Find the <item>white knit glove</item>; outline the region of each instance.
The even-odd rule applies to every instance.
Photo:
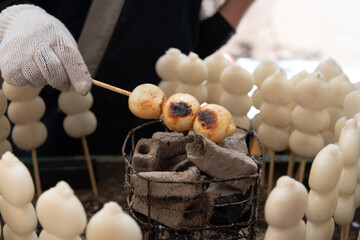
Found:
[[[41,87],[47,84],[62,91],[68,90],[71,84],[77,92],[83,95],[87,94],[91,87],[91,77],[80,53],[77,47],[77,43],[64,25],[56,18],[48,14],[42,8],[28,4],[22,4],[9,7],[2,11],[0,15],[0,69],[4,80],[11,84],[16,86],[29,85],[36,87]]]

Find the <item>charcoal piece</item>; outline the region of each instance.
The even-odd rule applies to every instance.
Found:
[[[219,179],[232,178],[256,174],[257,170],[257,164],[248,156],[240,152],[230,149],[223,148],[201,135],[195,135],[194,142],[186,144],[187,155],[188,159],[198,167],[202,171],[211,177]],[[245,180],[239,181],[226,182],[226,184],[241,190],[243,194],[247,191],[253,180],[249,178]]]
[[[170,170],[171,171],[175,171],[177,172],[184,171],[193,166],[195,165],[190,161],[187,159],[186,159],[173,166]]]
[[[132,159],[132,165],[137,172],[145,172],[156,171],[160,170],[161,152],[161,143],[159,140],[153,139],[146,139],[144,138],[139,140],[135,148],[134,153]]]
[[[182,133],[178,132],[157,132],[153,134],[152,138],[160,141],[161,157],[163,159],[171,158],[175,156],[181,155],[186,153],[185,145],[188,143],[193,141],[194,135],[191,131],[186,136]]]
[[[201,179],[200,170],[194,166],[183,172],[145,172],[139,173],[140,176],[133,174],[131,176],[131,181],[135,194],[140,197],[145,197],[148,193],[148,181],[150,181],[150,193],[151,197],[160,198],[164,198],[177,197],[185,199],[189,199],[197,197],[201,194],[201,184],[189,183],[185,183],[183,182],[196,181],[200,181]],[[169,183],[156,182],[157,181],[173,181]]]
[[[249,151],[248,152],[248,147],[246,143],[246,136],[244,133],[236,132],[230,136],[225,138],[224,140],[217,144],[220,146],[224,148],[231,149],[242,153],[246,155],[248,155]]]
[[[134,210],[166,226],[172,228],[178,228],[198,226],[200,223],[201,212],[200,209],[200,197],[192,199],[185,200],[180,198],[170,198],[166,199],[152,198],[150,200],[150,216],[148,205],[147,198],[141,198],[135,195],[134,195],[130,205]]]

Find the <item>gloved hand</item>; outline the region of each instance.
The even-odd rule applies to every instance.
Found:
[[[47,84],[62,91],[69,89],[70,85],[74,86],[75,91],[83,95],[87,94],[90,90],[91,86],[91,77],[80,53],[77,47],[77,43],[64,25],[56,18],[48,14],[42,8],[28,4],[22,4],[9,7],[2,11],[0,15],[0,69],[4,80],[11,84],[16,86],[29,85],[36,87],[41,87]]]

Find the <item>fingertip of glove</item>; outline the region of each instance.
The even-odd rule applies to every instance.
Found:
[[[92,85],[91,79],[90,81],[86,80],[87,81],[76,82],[78,83],[73,84],[73,86],[76,92],[84,96],[85,95],[89,93],[91,89]]]

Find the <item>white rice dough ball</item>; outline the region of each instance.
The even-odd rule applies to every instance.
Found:
[[[3,229],[3,233],[4,239],[11,240],[38,240],[38,238],[35,231],[32,232],[28,234],[24,235],[19,235],[13,232],[7,224],[5,224]],[[45,239],[48,240],[60,240],[58,239]]]
[[[332,96],[331,105],[336,107],[343,108],[344,100],[345,98],[350,92],[355,90],[355,86],[350,82],[348,77],[345,73],[340,73],[339,75],[333,78],[329,81],[329,84],[332,90]]]
[[[308,193],[306,189],[303,184],[299,182],[294,179],[287,176],[283,176],[278,179],[275,187],[270,193],[266,201],[265,206],[264,213],[266,221],[270,226],[283,229],[290,228],[297,225],[299,221],[303,218],[308,204]]]
[[[35,230],[37,226],[37,218],[35,210],[31,202],[29,202],[21,206],[16,206],[9,202],[7,202],[4,198],[0,196],[0,203],[1,213],[3,218],[6,223],[10,227],[12,231],[20,235],[25,235]]]
[[[270,76],[276,71],[280,69],[280,67],[273,61],[269,59],[265,59],[255,68],[253,73],[254,81],[254,82],[258,88],[261,88],[261,86],[263,82],[266,78]]]
[[[342,169],[343,160],[343,156],[340,150],[340,147],[336,144],[329,144],[319,151],[319,152],[314,159],[311,168],[309,176],[309,185],[311,189],[317,192],[322,193],[326,193],[330,191],[336,187],[340,178]]]
[[[241,116],[233,116],[233,118],[235,125],[239,126],[240,127],[244,128],[248,130],[250,130],[251,125],[250,122],[249,118],[245,115]],[[240,132],[244,132],[242,130],[238,129]]]
[[[262,104],[263,104],[264,100],[263,100],[261,91],[258,87],[253,93],[252,95],[252,99],[253,105],[256,109],[260,109]]]
[[[307,221],[306,226],[306,238],[309,239],[332,239],[335,227],[335,224],[333,218],[330,218],[329,220],[324,223],[318,224],[314,223],[310,221]]]
[[[325,81],[324,75],[320,72],[316,72],[299,82],[295,89],[295,97],[298,104],[305,108],[313,110],[320,110],[326,108],[330,104],[332,95],[331,90],[329,83]]]
[[[276,228],[269,225],[265,234],[264,240],[290,240],[288,239],[295,240],[301,240],[305,239],[306,233],[306,228],[305,224],[303,220],[300,220],[296,225],[289,228]]]
[[[191,95],[195,97],[199,102],[201,104],[207,101],[208,97],[208,91],[205,85],[196,85],[184,84],[180,84],[176,89],[175,93],[186,93]]]
[[[9,118],[14,124],[18,124],[21,125],[30,123],[38,121],[41,119],[45,112],[45,108],[46,108],[44,100],[39,96],[34,97],[25,101],[14,101],[10,102],[7,113]]]
[[[157,61],[155,67],[156,72],[159,77],[164,81],[179,81],[177,77],[176,70],[178,63],[182,60],[186,58],[186,55],[182,53],[179,49],[173,48],[169,48],[165,53],[165,54],[160,57]]]
[[[342,168],[342,171],[340,179],[338,184],[339,194],[340,195],[351,195],[355,193],[355,191],[357,184],[357,164],[353,166],[346,166]]]
[[[8,151],[2,155],[0,162],[0,188],[2,196],[5,200],[13,205],[21,207],[21,206],[25,205],[33,200],[35,192],[35,188],[33,182],[32,177],[27,167],[12,153]]]
[[[288,80],[286,76],[284,71],[281,69],[274,73],[269,77],[265,79],[261,86],[261,91],[264,101],[274,104],[283,105],[291,103],[293,99],[294,90],[294,86],[292,82]]]
[[[356,91],[352,91],[345,97],[343,107],[345,115],[348,119],[353,118],[356,114],[360,112],[360,90],[354,90]]]
[[[349,225],[352,223],[356,208],[355,210],[356,203],[355,194],[351,194],[353,195],[349,195],[343,196],[339,195],[338,200],[337,207],[335,212],[334,217],[335,222],[341,226],[344,226]]]
[[[166,97],[168,97],[174,94],[175,94],[176,89],[180,83],[180,81],[162,81],[164,80],[160,81],[158,85],[160,88],[164,93]]]
[[[335,188],[329,192],[323,193],[319,193],[313,190],[310,190],[308,197],[308,206],[306,212],[306,216],[308,220],[314,223],[318,223],[319,224],[325,222],[332,217],[336,209],[337,203],[338,192],[338,188]]]
[[[325,109],[321,110],[312,110],[304,108],[300,105],[296,107],[295,108],[291,114],[292,122],[295,128],[302,132],[310,134],[315,134],[324,131],[329,128],[330,124],[330,117],[328,113]]]
[[[216,51],[216,52],[205,58],[204,61],[208,69],[208,75],[207,82],[210,83],[219,83],[221,72],[222,74],[223,70],[231,64],[231,62],[225,58],[224,54],[219,51]]]
[[[43,229],[39,235],[39,238],[35,240],[64,240],[55,235],[45,230],[47,229]],[[79,236],[76,236],[76,237],[69,239],[72,240],[81,240],[83,239]],[[26,240],[28,239],[23,239]]]
[[[223,93],[224,95],[224,91],[220,84],[216,83],[208,83],[204,86],[206,86],[208,94],[206,102],[209,103],[220,104],[220,99],[222,95]]]
[[[6,111],[8,105],[8,101],[5,95],[1,89],[0,90],[0,115],[4,115]]]
[[[93,97],[91,93],[90,92],[84,96],[77,93],[78,92],[72,91],[64,91],[59,95],[58,102],[59,107],[65,114],[69,115],[83,112],[88,111],[91,107],[93,103]]]
[[[158,119],[161,114],[161,110],[162,106],[166,101],[165,93],[156,85],[145,83],[147,84],[142,84],[138,86],[130,93],[128,101],[128,105],[131,112],[136,116],[143,119]]]
[[[0,142],[0,155],[1,155],[8,151],[11,152],[13,151],[11,143],[7,140],[3,140],[1,141]]]
[[[337,76],[343,72],[339,64],[332,58],[328,58],[328,59],[322,62],[317,66],[316,71],[320,71],[324,74],[326,81],[330,81],[333,78]]]
[[[335,143],[337,142],[337,138],[334,132],[327,130],[324,131],[320,133],[321,135],[324,140],[324,144],[325,146],[329,144]]]
[[[65,132],[71,137],[75,138],[79,138],[92,134],[96,129],[97,125],[97,121],[96,117],[94,113],[90,111],[69,115],[67,115],[64,120],[63,125]]]
[[[183,83],[191,85],[198,85],[200,84],[207,79],[208,75],[208,70],[207,66],[202,59],[200,59],[196,53],[190,52],[188,56],[180,61],[177,65],[176,70],[177,75],[180,81]]]
[[[11,126],[9,121],[7,117],[5,115],[1,115],[0,118],[0,141],[7,139],[9,135],[11,130]]]
[[[22,125],[15,125],[12,131],[12,138],[15,145],[20,149],[28,151],[35,149],[42,145],[45,141],[47,137],[47,131],[46,127],[43,123],[38,121],[39,122],[34,122]]]
[[[283,128],[290,125],[291,123],[291,116],[292,112],[290,108],[287,106],[271,104],[264,102],[261,107],[260,109],[263,122],[264,122],[268,124],[279,128]]]
[[[341,131],[338,143],[343,154],[344,162],[343,161],[343,166],[354,166],[358,161],[360,154],[360,129],[357,124],[357,121],[353,118],[346,121],[344,126]]]
[[[286,150],[288,148],[289,136],[289,130],[286,128],[279,128],[269,125],[265,123],[263,123],[259,126],[258,131],[258,136],[262,144],[263,144],[270,149],[271,149],[278,152]]]
[[[35,88],[25,85],[26,86],[17,87],[9,84],[5,81],[4,81],[2,86],[2,90],[8,100],[13,101],[23,101],[28,100],[34,98],[39,95],[40,91],[41,93],[42,88]]]
[[[262,119],[261,112],[258,112],[251,120],[251,127],[253,131],[258,132],[259,126],[263,123]]]
[[[233,95],[226,92],[225,92],[221,95],[220,100],[220,105],[226,108],[231,114],[235,116],[246,115],[250,109],[252,105],[252,99],[247,94],[241,95]]]
[[[321,135],[322,134],[309,134],[295,130],[291,133],[289,140],[289,146],[291,151],[293,151],[296,155],[301,156],[307,158],[311,158],[315,157],[320,150],[325,146],[324,141]]]
[[[336,138],[339,139],[341,132],[342,128],[344,127],[345,123],[347,120],[346,116],[342,116],[344,117],[339,118],[335,125],[335,130],[334,130]]]
[[[37,201],[36,206],[36,211],[38,215],[39,221],[43,228],[49,232],[62,238],[73,238],[81,233],[85,229],[87,220],[86,215],[85,209],[80,201],[75,195],[73,191],[69,185],[65,181],[60,181],[53,187],[41,194]]]
[[[223,89],[227,92],[234,95],[242,95],[246,94],[251,91],[254,85],[254,82],[252,74],[245,69],[243,68],[239,65],[234,63],[227,67],[221,74],[220,79],[220,83]]]
[[[339,119],[345,115],[345,114],[342,108],[337,107],[333,106],[328,106],[326,109],[330,117],[330,125],[328,129],[333,132],[334,132],[335,128],[335,125],[338,120]]]
[[[293,85],[296,87],[299,82],[304,79],[310,76],[310,72],[309,74],[306,70],[304,70],[300,72],[295,75],[291,78],[290,77],[290,81],[294,84]]]

